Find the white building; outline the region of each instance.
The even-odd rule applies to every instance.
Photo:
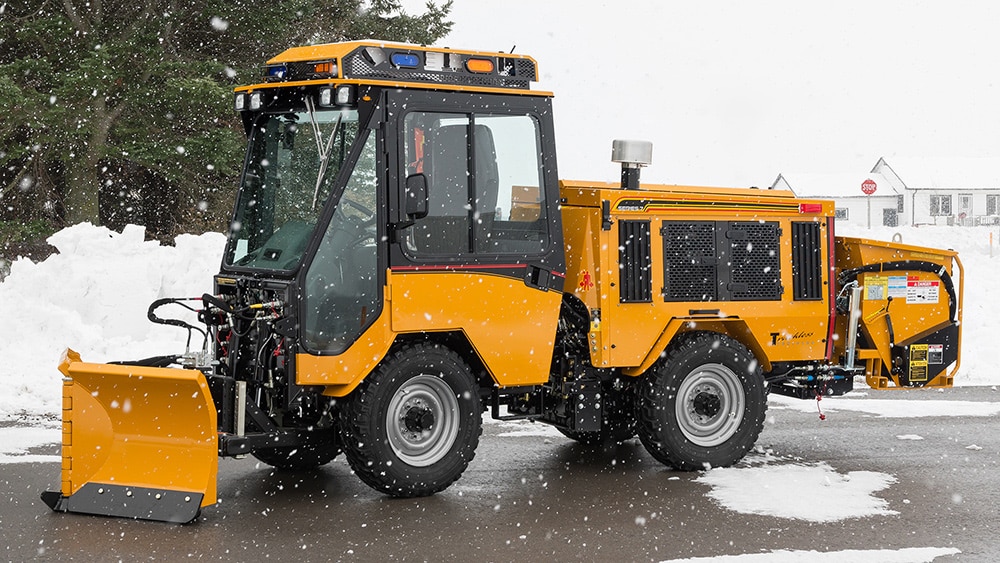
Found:
[[[906,223],[915,225],[928,224],[969,225],[1000,224],[1000,158],[926,158],[882,157],[878,161],[872,171],[883,175],[894,188],[905,194]]]
[[[832,199],[836,202],[837,219],[861,226],[937,225],[1000,225],[1000,158],[929,158],[883,157],[878,160],[869,174],[780,174],[772,185],[771,189],[787,189],[802,197]],[[866,187],[875,191],[867,196],[862,189]]]
[[[770,188],[790,190],[800,197],[819,199],[834,199],[836,206],[836,217],[839,222],[846,222],[864,227],[875,226],[897,226],[908,223],[905,219],[904,201],[904,189],[877,171],[866,174],[843,173],[839,174],[816,174],[798,173],[780,174]]]

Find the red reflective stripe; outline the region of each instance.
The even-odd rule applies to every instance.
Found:
[[[829,297],[828,295],[830,309],[828,325],[829,323],[826,352],[826,359],[829,363],[833,358],[834,342],[833,338],[835,329],[836,313],[836,290],[834,278],[835,270],[835,250],[834,217],[828,217],[828,257],[829,261],[827,265],[828,274]]]

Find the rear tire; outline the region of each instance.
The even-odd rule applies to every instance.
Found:
[[[721,334],[705,332],[696,332],[680,336],[678,341],[669,347],[664,358],[651,368],[644,377],[641,387],[639,403],[639,436],[644,446],[654,458],[679,470],[695,470],[729,466],[743,458],[752,447],[762,431],[766,409],[766,392],[760,366],[748,349],[736,340]]]
[[[478,386],[469,366],[458,354],[438,344],[419,343],[401,347],[389,354],[348,398],[347,405],[340,411],[345,455],[354,471],[362,481],[377,490],[396,497],[416,497],[430,495],[443,490],[460,477],[474,456],[481,431],[481,406]]]

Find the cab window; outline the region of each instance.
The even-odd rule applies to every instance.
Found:
[[[531,115],[505,115],[485,113],[417,112],[406,114],[402,131],[404,179],[419,173],[425,177],[427,189],[427,214],[405,230],[404,249],[413,256],[450,256],[476,254],[508,254],[529,255],[543,253],[548,246],[539,122]]]

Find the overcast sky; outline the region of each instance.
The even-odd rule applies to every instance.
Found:
[[[616,2],[521,0],[454,0],[453,31],[439,46],[491,50],[511,50],[532,56],[538,61],[542,80],[532,88],[554,91],[560,178],[616,181],[619,169],[609,161],[613,138],[641,138],[653,142],[653,165],[642,173],[646,181],[702,185],[769,186],[780,172],[868,172],[880,156],[1000,156],[1000,3],[980,1],[853,1],[823,2],[786,0],[713,2],[626,0]],[[403,0],[412,13],[423,0]]]

